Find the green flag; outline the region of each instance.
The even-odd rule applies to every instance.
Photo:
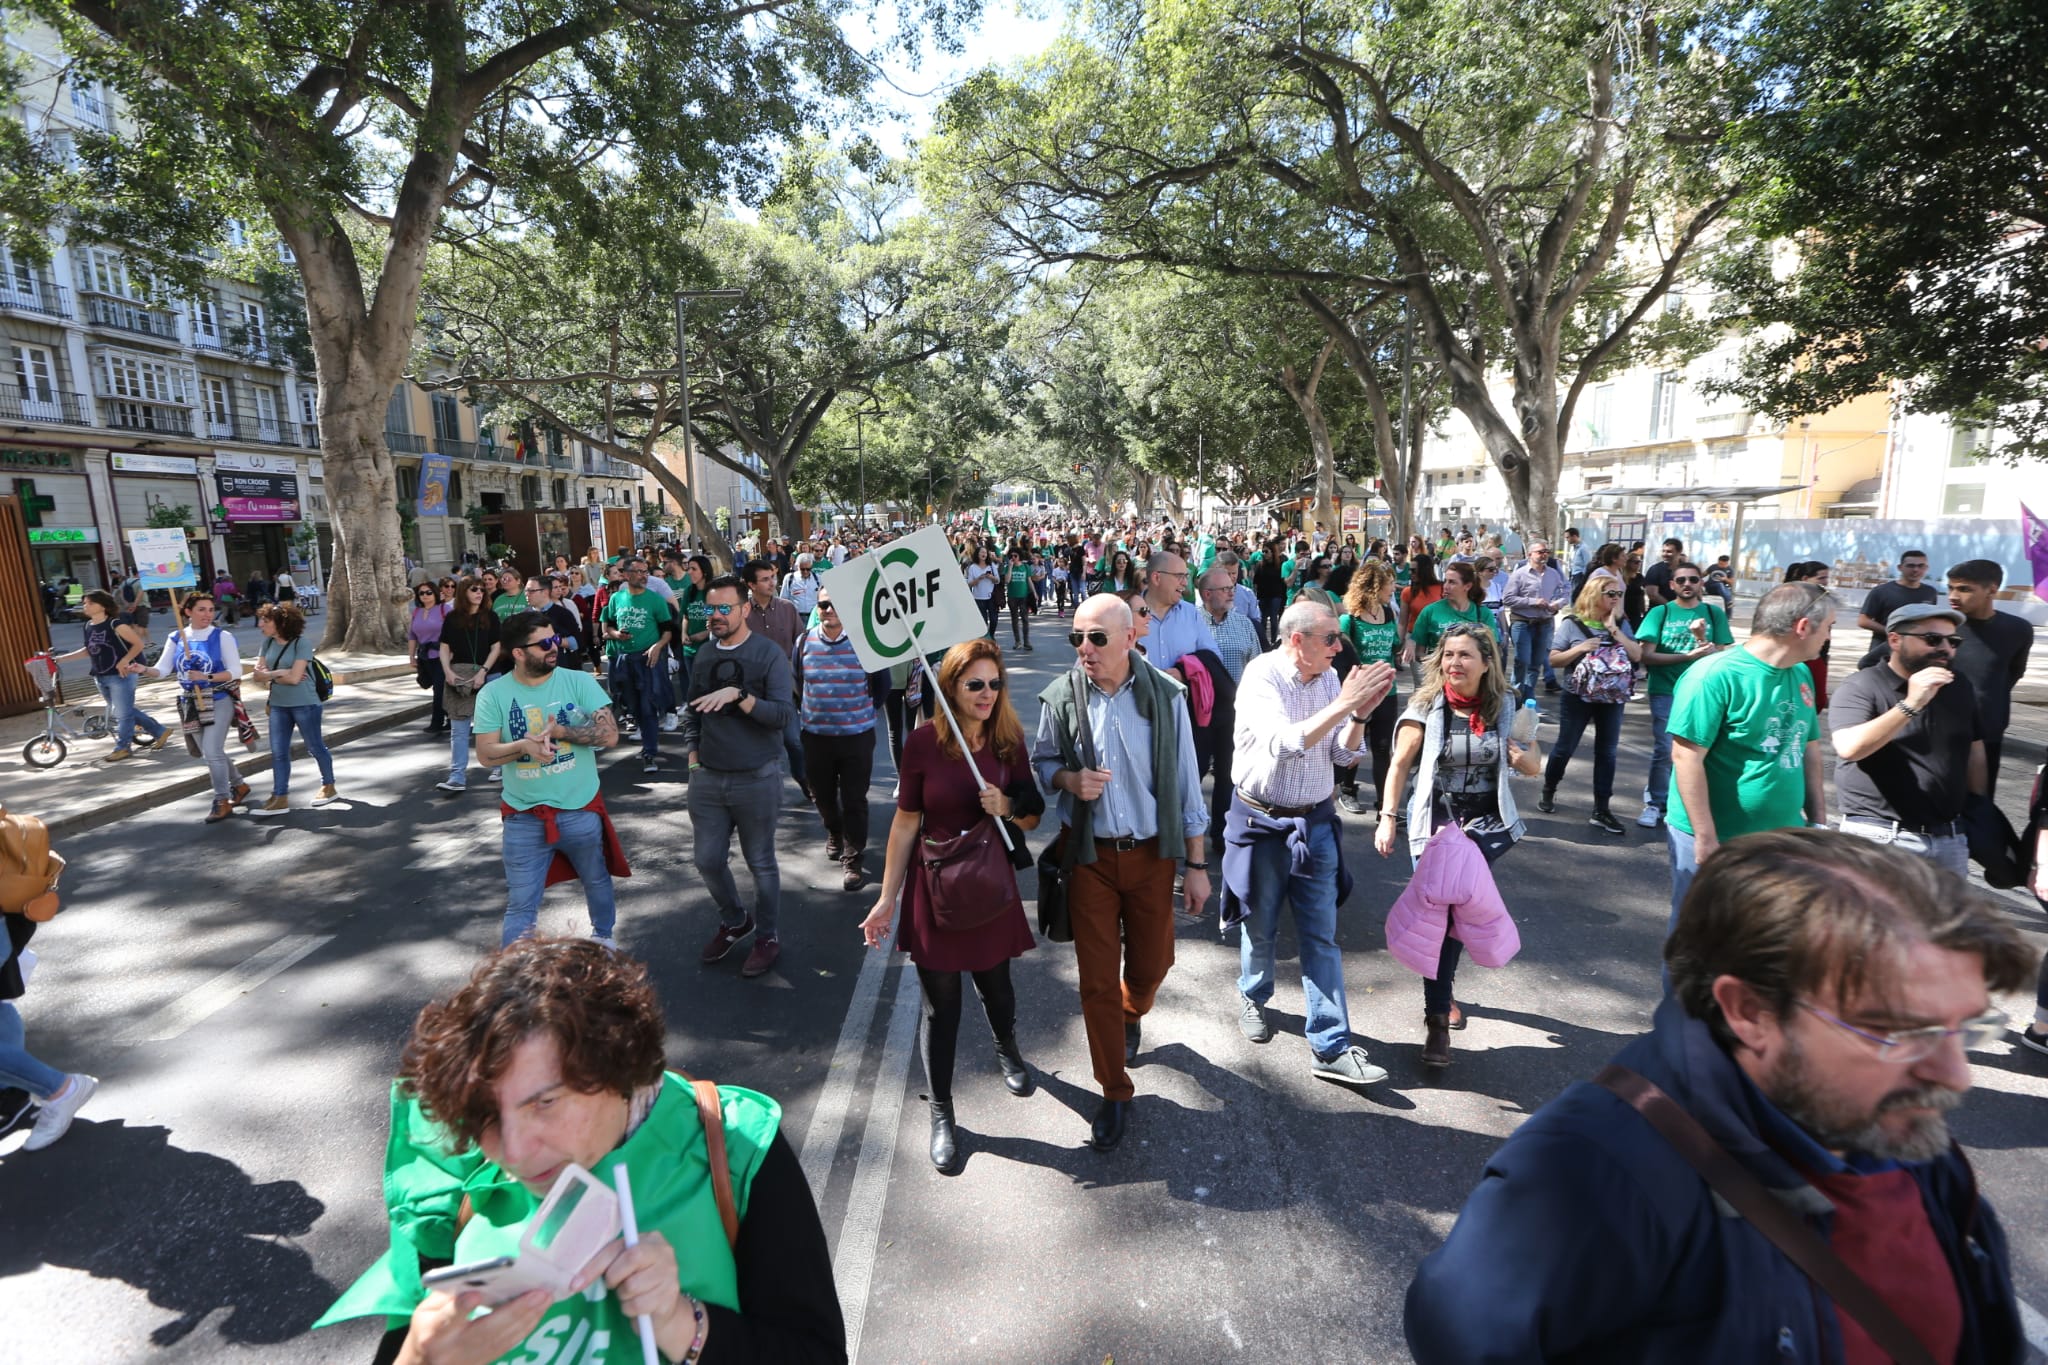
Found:
[[[991,536],[999,535],[999,530],[991,509],[985,506],[982,510],[982,526],[984,531]]]

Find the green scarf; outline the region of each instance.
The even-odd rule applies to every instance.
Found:
[[[1154,667],[1133,650],[1130,656],[1134,697],[1139,714],[1152,726],[1152,771],[1161,857],[1176,859],[1186,858],[1178,769],[1180,755],[1174,703],[1185,691],[1183,685]],[[1087,685],[1078,667],[1063,674],[1040,694],[1040,701],[1054,713],[1063,766],[1071,770],[1081,769],[1078,707],[1085,704],[1077,688]],[[1092,817],[1070,828],[1077,842],[1076,865],[1092,863],[1095,857]]]
[[[395,1082],[391,1092],[392,1122],[383,1183],[391,1224],[391,1250],[362,1275],[314,1326],[318,1327],[381,1313],[392,1327],[401,1326],[425,1296],[419,1263],[422,1255],[462,1263],[516,1253],[527,1223],[541,1201],[476,1150],[447,1153],[444,1133]],[[630,1175],[638,1224],[643,1232],[660,1231],[677,1252],[681,1287],[698,1298],[739,1312],[736,1270],[712,1189],[703,1129],[689,1082],[670,1072],[649,1115],[623,1144],[598,1162],[592,1174],[609,1185],[613,1168],[623,1161]],[[728,1157],[740,1217],[746,1215],[750,1185],[779,1127],[781,1109],[773,1099],[739,1087],[721,1086]],[[637,1329],[607,1290],[593,1299],[588,1292],[555,1303],[528,1340],[500,1360],[533,1359],[529,1346],[547,1346],[540,1358],[552,1358],[555,1345],[608,1333],[612,1343],[633,1343]],[[467,1193],[475,1215],[456,1233],[458,1208]]]

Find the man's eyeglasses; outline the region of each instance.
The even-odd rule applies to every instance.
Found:
[[[1959,649],[1964,641],[1962,635],[1910,632],[1898,632],[1904,638],[1918,639],[1930,645],[1941,645],[1953,649]]]
[[[965,679],[961,685],[964,691],[978,694],[986,691],[999,692],[1005,687],[1005,682],[1002,678],[988,679],[977,679]]]
[[[726,604],[707,604],[706,609],[710,614],[724,617],[737,610],[740,604],[734,603]]]
[[[549,652],[558,651],[563,642],[559,635],[551,635],[529,641],[523,648],[538,649]]]
[[[1850,1023],[1809,1002],[1800,1001],[1801,1007],[1849,1033],[1875,1046],[1880,1059],[1890,1064],[1907,1065],[1923,1060],[1934,1053],[1949,1036],[1959,1038],[1965,1051],[1981,1048],[1996,1040],[2010,1023],[2008,1016],[1995,1009],[1967,1021],[1953,1029],[1937,1025],[1911,1029],[1882,1032],[1867,1030]]]
[[[1106,648],[1110,639],[1108,632],[1097,629],[1086,631],[1070,631],[1067,636],[1070,647],[1079,648],[1084,640],[1098,648]]]

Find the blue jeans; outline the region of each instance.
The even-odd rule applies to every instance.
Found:
[[[672,706],[665,658],[659,666],[649,665],[641,651],[627,650],[612,657],[609,663],[612,695],[616,704],[629,712],[638,730],[642,757],[652,759],[658,757],[661,715]]]
[[[1344,1050],[1350,1043],[1341,951],[1333,940],[1337,921],[1336,887],[1339,858],[1336,825],[1321,823],[1309,826],[1309,862],[1301,874],[1291,873],[1289,846],[1285,838],[1262,839],[1253,845],[1250,898],[1241,932],[1240,994],[1262,1006],[1271,1000],[1275,985],[1275,948],[1280,902],[1284,896],[1292,907],[1302,967],[1306,1014],[1305,1033],[1315,1057],[1328,1060]]]
[[[112,675],[93,675],[93,681],[101,697],[107,706],[115,729],[115,748],[125,751],[132,748],[135,728],[139,724],[153,740],[163,734],[165,728],[152,717],[136,709],[134,702],[137,681],[134,676]]]
[[[66,1074],[48,1066],[25,1049],[25,1027],[17,1008],[10,1002],[0,1001],[0,1084],[24,1089],[40,1100],[48,1100],[65,1084]]]
[[[450,716],[451,754],[448,781],[460,785],[466,784],[466,774],[470,754],[473,717],[467,716],[458,717]]]
[[[1555,622],[1550,617],[1536,620],[1514,620],[1512,631],[1515,684],[1521,700],[1525,702],[1534,695],[1539,679],[1555,680],[1548,659]]]
[[[1694,836],[1666,822],[1668,865],[1671,884],[1670,908],[1666,935],[1667,941],[1675,930],[1683,903],[1698,870]],[[1668,967],[1663,970],[1662,980],[1665,993],[1671,992]]]
[[[1589,703],[1567,690],[1560,697],[1559,733],[1546,764],[1543,782],[1546,790],[1557,788],[1589,722],[1595,728],[1595,738],[1593,791],[1595,811],[1607,811],[1611,798],[1616,768],[1623,707],[1619,702]]]
[[[268,712],[272,770],[273,796],[287,795],[290,777],[292,733],[295,727],[304,739],[309,753],[314,758],[324,785],[334,785],[334,777],[331,754],[321,735],[321,704],[271,707]]]
[[[755,889],[753,920],[759,937],[777,938],[780,885],[774,838],[782,788],[780,771],[731,772],[701,766],[690,775],[686,790],[686,803],[693,829],[693,859],[695,868],[718,909],[721,923],[731,928],[747,920],[729,864],[732,836],[736,830]]]
[[[505,816],[502,823],[502,845],[508,885],[508,898],[501,936],[501,947],[533,933],[545,885],[545,877],[557,851],[567,855],[583,885],[593,934],[611,938],[616,921],[615,892],[604,854],[603,821],[595,810],[571,810],[557,814],[558,843],[548,845],[544,823],[539,815],[523,812]]]
[[[1672,743],[1668,728],[1668,723],[1674,697],[1670,694],[1649,696],[1648,700],[1653,732],[1652,756],[1647,783],[1647,804],[1663,809],[1668,804],[1672,767]]]

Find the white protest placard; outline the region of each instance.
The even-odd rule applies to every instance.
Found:
[[[863,667],[873,672],[986,635],[987,625],[959,566],[955,551],[938,526],[926,527],[819,574],[822,584],[830,593]]]
[[[184,530],[180,528],[129,529],[127,536],[140,587],[146,589],[194,587],[197,582],[197,573]]]

